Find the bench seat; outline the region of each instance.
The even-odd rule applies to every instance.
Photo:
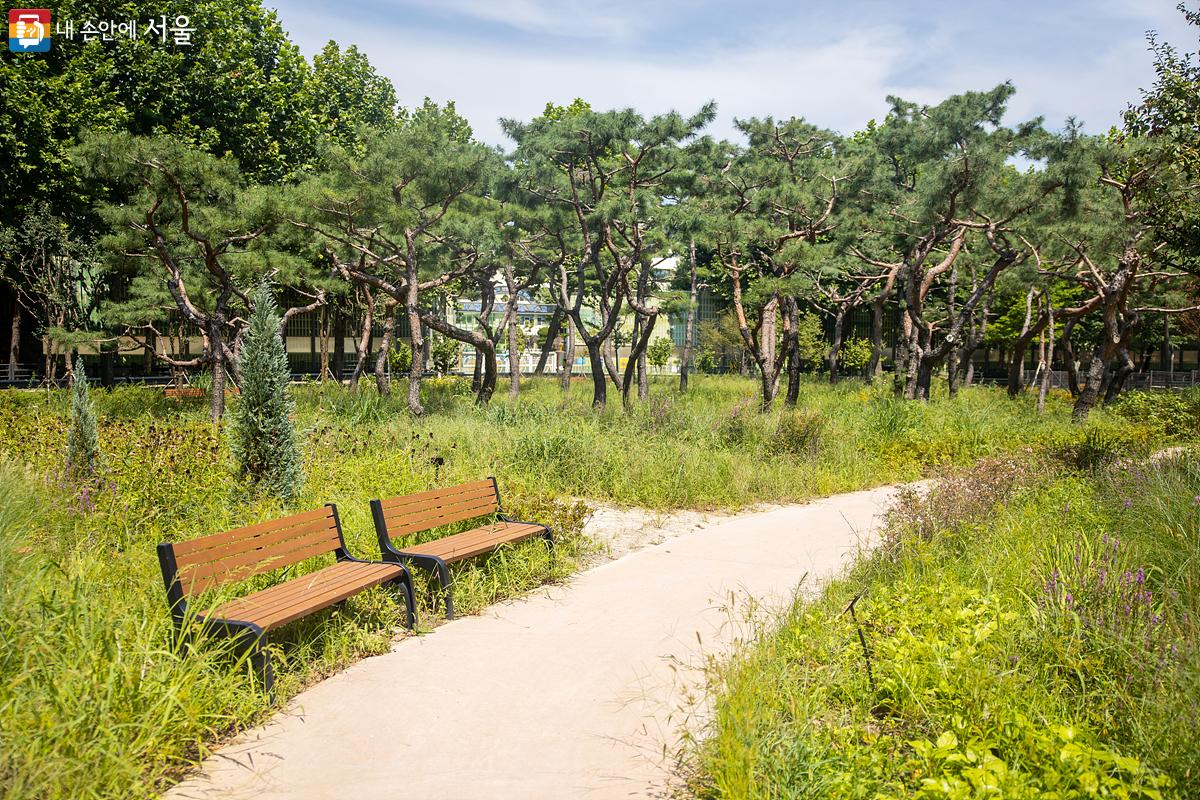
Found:
[[[265,632],[333,605],[373,586],[401,579],[404,568],[394,564],[351,561],[342,561],[332,565],[256,592],[247,596],[225,602],[204,616],[231,622],[241,622],[253,624]]]
[[[535,536],[543,535],[547,531],[546,527],[538,524],[498,521],[493,523],[449,536],[412,546],[396,546],[400,555],[425,555],[438,557],[447,563],[452,563],[485,553],[505,543],[518,541]]]

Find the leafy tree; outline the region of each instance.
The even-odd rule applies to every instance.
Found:
[[[39,200],[51,203],[55,214],[73,221],[88,216],[92,200],[104,187],[87,185],[69,153],[85,130],[125,131],[144,135],[169,133],[216,156],[232,155],[252,181],[279,181],[311,166],[318,129],[308,85],[308,63],[288,39],[274,11],[266,10],[258,0],[216,0],[149,2],[138,0],[118,6],[86,0],[65,0],[54,8],[57,18],[81,20],[137,18],[143,25],[147,18],[186,16],[195,29],[190,46],[176,46],[145,36],[109,41],[56,38],[51,52],[35,57],[7,56],[0,63],[0,160],[16,168],[7,172],[5,213],[19,216]]]
[[[1146,140],[1148,145],[1138,155],[1142,165],[1153,168],[1157,175],[1153,191],[1145,193],[1141,199],[1156,226],[1156,236],[1178,252],[1194,258],[1200,254],[1200,52],[1183,53],[1151,33],[1148,38],[1154,56],[1155,84],[1143,92],[1141,102],[1128,108],[1124,116],[1125,129],[1130,135]],[[1200,11],[1190,9],[1183,2],[1177,7],[1200,39]]]
[[[217,158],[183,144],[171,137],[139,137],[119,134],[90,137],[77,152],[91,174],[125,188],[130,199],[104,206],[100,211],[114,232],[101,242],[116,263],[132,272],[127,297],[109,302],[104,311],[109,322],[123,326],[131,336],[162,333],[155,326],[176,313],[202,337],[202,353],[192,358],[163,355],[146,342],[155,355],[175,367],[206,367],[212,372],[211,417],[216,422],[223,414],[227,374],[237,378],[241,340],[254,304],[249,290],[269,274],[297,288],[308,262],[281,248],[270,235],[282,218],[279,192],[245,185],[233,158]],[[324,290],[318,289],[311,304],[289,308],[280,318],[281,329],[292,316],[315,309],[324,303]],[[156,265],[152,272],[143,265]]]
[[[636,313],[638,338],[633,343],[624,379],[618,378],[614,363],[608,365],[627,402],[632,373],[651,336],[660,309],[647,304],[648,280],[656,255],[665,254],[666,244],[662,229],[666,217],[663,200],[668,186],[681,165],[679,145],[695,137],[716,113],[711,103],[689,118],[673,113],[645,119],[632,110],[596,112],[581,105],[558,114],[544,115],[526,123],[503,119],[504,130],[518,145],[512,156],[516,180],[528,204],[544,206],[533,227],[535,237],[551,239],[559,254],[550,260],[557,266],[558,301],[588,349],[593,377],[593,406],[601,410],[606,402],[606,358],[625,303]],[[585,320],[584,307],[589,299],[598,321],[594,325]]]
[[[73,367],[70,350],[74,340],[91,321],[90,317],[98,301],[102,281],[101,266],[93,248],[74,233],[66,220],[54,215],[48,203],[40,202],[11,229],[0,223],[0,248],[9,254],[9,270],[0,277],[12,286],[20,304],[36,321],[45,359],[45,381],[54,383],[58,355],[62,352],[67,374],[71,373]],[[13,337],[20,337],[20,311],[14,317]]]
[[[364,126],[385,127],[395,124],[399,118],[395,90],[389,79],[378,74],[365,55],[353,44],[343,52],[335,41],[331,41],[313,58],[311,74],[308,81],[308,91],[313,103],[313,111],[319,128],[335,142],[343,147],[354,148],[359,146],[360,129]]]
[[[82,360],[78,358],[75,365],[72,389],[71,426],[68,431],[67,450],[67,469],[70,476],[79,483],[94,479],[99,471],[100,457],[96,419],[89,393],[89,387]]]
[[[480,258],[497,250],[499,225],[492,217],[495,205],[484,195],[498,160],[496,152],[473,140],[470,127],[450,103],[445,108],[428,101],[399,124],[388,128],[364,130],[361,158],[341,146],[329,149],[327,169],[301,186],[296,200],[302,209],[291,219],[296,226],[320,235],[326,259],[345,280],[367,291],[386,296],[383,340],[376,366],[376,381],[381,394],[391,389],[384,367],[395,329],[396,314],[402,308],[408,320],[414,354],[423,351],[422,324],[488,353],[489,372],[476,400],[486,404],[494,390],[496,377],[494,345],[488,336],[453,325],[421,300],[426,293],[433,293],[485,265]],[[420,383],[424,369],[423,358],[413,358],[409,376],[408,405],[412,414],[421,416]]]
[[[794,404],[799,388],[796,342],[799,307],[796,297],[812,280],[805,268],[817,262],[817,247],[831,235],[839,222],[834,212],[857,168],[842,152],[843,142],[839,136],[796,117],[782,122],[769,118],[740,121],[736,124],[749,140],[748,148],[730,150],[727,165],[713,176],[711,190],[703,200],[709,215],[708,236],[732,289],[733,308],[742,340],[758,367],[762,411],[768,410],[774,402],[785,363],[790,359],[794,367],[786,398]]]
[[[798,317],[796,328],[796,357],[799,363],[810,366],[818,366],[827,353],[827,348],[820,319],[815,314],[805,313]]]
[[[839,360],[842,366],[851,371],[860,371],[866,368],[870,362],[872,347],[869,340],[855,337],[846,341],[838,355]]]
[[[650,364],[660,369],[666,366],[669,360],[674,353],[674,347],[670,339],[664,338],[659,338],[650,343],[647,349],[647,359]]]
[[[868,191],[869,213],[860,226],[852,252],[864,262],[893,277],[900,294],[901,324],[896,370],[898,391],[908,398],[928,399],[933,371],[956,352],[982,298],[1002,272],[1030,255],[1020,245],[1018,224],[1069,178],[1056,160],[1043,172],[1020,173],[1007,162],[1018,153],[1039,157],[1055,155],[1038,119],[1011,129],[1000,124],[1014,87],[1006,83],[985,92],[969,92],[949,98],[933,107],[892,98],[888,119],[867,138],[878,154]],[[991,259],[966,299],[959,303],[952,292],[944,303],[949,319],[942,325],[935,324],[932,313],[944,306],[935,305],[932,292],[945,275],[956,276],[955,266],[965,252],[977,248]]]
[[[436,338],[431,350],[431,357],[435,370],[441,375],[447,375],[455,369],[460,361],[462,350],[462,343],[445,336]]]
[[[281,333],[281,319],[268,283],[264,280],[253,291],[253,308],[240,359],[242,380],[240,401],[234,406],[231,430],[231,450],[236,461],[238,474],[273,495],[289,503],[297,498],[303,479],[302,463],[292,419],[296,405],[290,393],[290,371]]]

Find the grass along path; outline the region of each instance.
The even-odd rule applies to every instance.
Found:
[[[538,541],[456,569],[456,601],[463,614],[567,576],[594,556],[592,541],[579,533],[588,508],[573,497],[620,508],[729,510],[790,502],[918,478],[932,471],[1023,448],[1083,447],[1095,453],[1159,445],[1179,431],[1194,430],[1195,404],[1180,396],[1178,412],[1164,417],[1161,398],[1148,408],[1100,409],[1084,427],[1071,425],[1069,399],[1054,394],[1043,417],[1028,396],[1010,402],[1000,390],[978,387],[922,405],[896,401],[884,385],[803,383],[799,409],[757,414],[753,380],[699,375],[686,397],[657,380],[647,402],[594,415],[583,384],[562,396],[552,380],[529,381],[516,402],[499,397],[486,410],[474,407],[461,380],[429,380],[422,389],[429,416],[415,421],[405,413],[402,385],[390,399],[329,385],[295,387],[308,482],[293,510],[252,494],[234,480],[224,432],[212,429],[201,400],[176,404],[154,388],[126,387],[95,394],[104,462],[102,484],[81,493],[62,479],[68,402],[63,391],[0,391],[0,783],[11,800],[149,798],[189,769],[214,745],[271,712],[248,668],[214,640],[174,649],[154,548],[158,541],[187,539],[336,501],[354,553],[375,553],[367,500],[496,475],[510,513],[552,525],[562,536],[558,559],[550,564]],[[396,605],[380,590],[291,626],[277,642],[277,690],[285,699],[364,656],[388,651],[400,621]]]
[[[1200,457],[1179,449],[1152,459],[1106,458],[1089,466],[1040,461],[992,461],[941,482],[923,498],[904,497],[883,533],[885,542],[811,603],[798,604],[782,621],[709,671],[715,712],[690,753],[691,790],[703,800],[799,800],[803,798],[1073,798],[1100,797],[1158,799],[1195,797],[1200,761],[1195,725],[1200,708]],[[872,674],[865,669],[858,624],[870,645]],[[856,620],[843,612],[856,595]]]
[[[837,575],[870,536],[894,490],[884,488],[836,496],[806,504],[729,517],[664,539],[582,573],[568,583],[442,626],[429,636],[402,640],[386,655],[365,660],[295,698],[287,710],[206,760],[202,775],[176,786],[168,798],[302,798],[306,800],[395,797],[398,793],[425,798],[624,798],[661,796],[671,778],[674,754],[706,657],[726,649],[738,632],[726,610],[752,597],[765,608],[785,608],[799,583]],[[639,524],[618,524],[609,529],[647,530]]]

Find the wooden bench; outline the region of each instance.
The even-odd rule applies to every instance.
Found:
[[[395,563],[412,562],[436,575],[441,585],[446,618],[453,618],[454,612],[448,564],[493,551],[502,544],[513,543],[536,536],[543,538],[553,553],[554,540],[552,530],[540,524],[514,520],[504,514],[495,477],[484,480],[383,500],[371,500],[371,508],[382,556],[387,561]],[[443,526],[480,518],[490,518],[484,524],[462,532],[414,545],[398,546],[395,542],[401,538]]]
[[[195,616],[196,621],[213,625],[226,635],[244,637],[246,647],[253,647],[252,662],[263,672],[265,689],[270,694],[274,678],[269,656],[265,649],[266,633],[285,624],[335,604],[374,585],[389,584],[401,587],[407,607],[407,625],[412,628],[415,610],[411,577],[404,565],[355,559],[347,552],[336,507],[331,503],[320,509],[182,542],[158,544],[157,552],[176,629],[182,634],[190,600],[205,592],[330,553],[337,557],[334,564],[228,601]]]

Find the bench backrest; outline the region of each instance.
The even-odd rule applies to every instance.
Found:
[[[483,480],[461,484],[456,486],[386,499],[373,502],[377,527],[381,520],[386,527],[388,537],[394,539],[409,534],[479,517],[499,511],[499,499],[497,486],[494,477]]]
[[[174,578],[183,596],[195,595],[211,588],[241,580],[299,562],[318,555],[339,550],[342,544],[336,507],[331,504],[318,509],[178,543],[166,543],[159,546],[160,558],[169,593]]]

